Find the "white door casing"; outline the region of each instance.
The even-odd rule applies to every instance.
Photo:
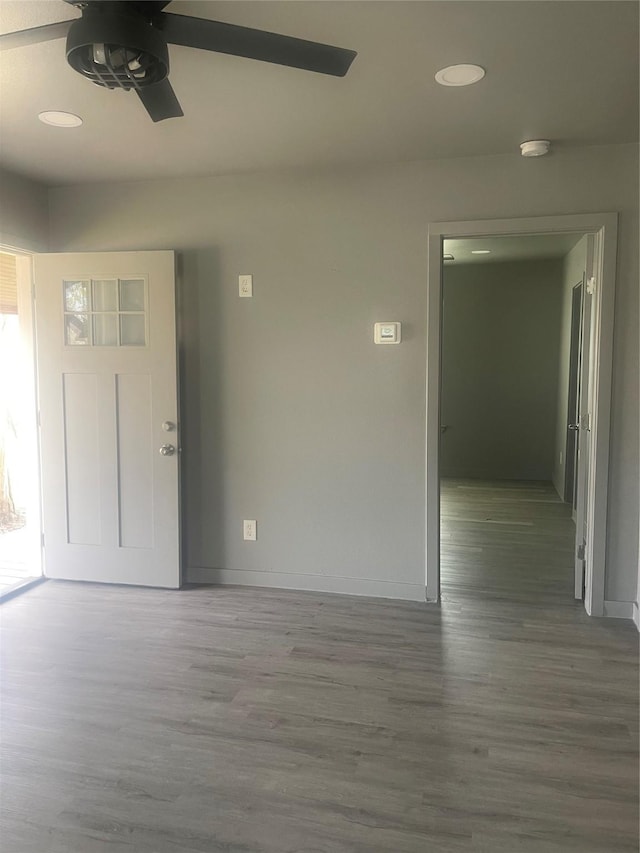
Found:
[[[175,259],[172,251],[111,253],[45,254],[34,256],[36,328],[41,444],[45,576],[55,578],[176,588],[180,586],[179,451],[175,311]],[[162,445],[175,447],[174,455],[160,455]]]

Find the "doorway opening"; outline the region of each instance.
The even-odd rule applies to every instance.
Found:
[[[575,596],[581,598],[584,583],[584,607],[590,615],[604,615],[604,595],[611,388],[615,263],[617,243],[617,213],[595,213],[515,219],[432,223],[429,228],[427,364],[426,459],[426,596],[428,601],[438,601],[440,597],[440,454],[443,431],[448,425],[442,417],[442,302],[444,266],[444,244],[446,240],[549,235],[571,235],[577,239],[586,235],[588,247],[584,292],[591,298],[584,300],[581,317],[582,334],[588,334],[588,342],[582,341],[582,347],[590,355],[580,363],[580,380],[583,384],[578,435],[579,472],[576,491]],[[566,467],[566,445],[562,462]],[[570,423],[565,420],[565,435]],[[568,393],[563,402],[568,407]],[[556,487],[559,496],[563,493]]]
[[[6,596],[42,577],[39,464],[33,324],[30,278],[30,258],[7,251],[0,251],[0,363],[4,366],[0,372],[0,597]]]
[[[534,603],[570,600],[574,597],[575,541],[574,485],[579,472],[576,424],[580,408],[580,374],[582,329],[582,287],[588,263],[588,236],[577,234],[559,234],[447,239],[443,240],[440,475],[440,565],[443,598],[478,597]],[[584,566],[580,563],[580,597]]]

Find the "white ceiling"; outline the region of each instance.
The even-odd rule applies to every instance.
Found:
[[[550,235],[499,236],[450,239],[444,240],[443,254],[451,254],[455,259],[445,261],[446,265],[456,265],[474,263],[493,263],[498,262],[551,259],[564,257],[576,244],[582,238],[581,234],[556,234]],[[489,254],[472,254],[473,250],[489,250]]]
[[[354,163],[516,153],[521,140],[549,137],[555,148],[629,142],[638,140],[638,3],[627,0],[554,0],[382,2],[280,2],[200,2],[173,0],[167,10],[274,31],[358,50],[358,55],[348,75],[342,79],[171,45],[171,80],[186,116],[153,125],[134,94],[101,89],[80,77],[66,64],[63,39],[0,54],[0,165],[54,185],[87,181],[227,173]],[[0,1],[0,31],[5,32],[77,16],[76,10],[59,0]],[[475,62],[486,68],[486,78],[469,88],[442,88],[432,79],[438,68],[458,62]],[[85,122],[80,129],[56,129],[40,124],[36,114],[51,108],[80,114]]]

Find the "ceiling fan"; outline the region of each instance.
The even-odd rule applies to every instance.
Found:
[[[345,75],[356,55],[354,51],[242,26],[164,12],[170,0],[63,0],[81,10],[80,18],[0,35],[0,51],[66,37],[66,57],[72,68],[97,85],[112,89],[134,90],[154,122],[184,115],[168,78],[169,68],[168,43],[254,59],[340,77]]]

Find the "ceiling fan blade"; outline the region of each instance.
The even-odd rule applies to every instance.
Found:
[[[158,122],[170,118],[183,116],[184,114],[171,85],[167,78],[158,83],[140,88],[135,90],[142,103],[153,121]]]
[[[0,51],[36,44],[60,38],[66,38],[69,29],[76,19],[73,19],[28,29],[4,34],[0,35]]]
[[[170,0],[126,0],[128,6],[135,7],[137,11],[147,18],[160,12],[172,1]],[[95,5],[104,2],[104,0],[64,0],[67,4],[80,8],[86,7],[91,4]]]
[[[161,29],[168,43],[249,58],[341,77],[345,75],[356,55],[355,51],[245,27],[170,13],[162,13],[153,19],[154,25]]]

